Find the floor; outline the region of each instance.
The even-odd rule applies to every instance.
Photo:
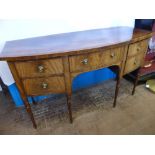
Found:
[[[93,134],[98,135],[102,134],[119,135],[134,134],[138,135],[145,134],[155,134],[155,94],[146,89],[144,85],[139,85],[134,96],[131,95],[132,85],[131,83],[124,79],[121,81],[121,85],[117,102],[116,108],[112,108],[113,97],[114,95],[115,81],[111,80],[92,87],[81,90],[73,93],[72,101],[73,117],[73,122],[71,125],[69,122],[66,104],[66,99],[64,95],[52,95],[47,99],[41,102],[36,105],[32,105],[32,107],[34,114],[38,127],[37,129],[33,129],[31,122],[24,108],[25,107],[16,107],[8,94],[6,98],[1,92],[0,97],[0,134],[4,135],[9,134],[13,135],[18,134],[43,134],[70,135]]]

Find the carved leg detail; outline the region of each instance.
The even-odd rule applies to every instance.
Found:
[[[29,115],[31,120],[33,124],[33,126],[36,130],[37,126],[36,123],[34,119],[33,113],[32,112],[31,107],[27,101],[24,101],[25,103],[26,110]]]
[[[72,115],[71,101],[71,95],[66,94],[68,95],[66,95],[67,99],[67,105],[69,114],[70,122],[71,124],[73,122]]]
[[[113,105],[113,107],[116,107],[116,103],[119,89],[120,85],[120,78],[121,80],[120,75],[120,69],[119,69],[117,77],[117,81],[116,85],[115,94]]]
[[[134,82],[134,86],[132,91],[132,95],[134,95],[135,91],[139,78],[140,75],[139,74],[140,69],[137,70],[136,78]]]

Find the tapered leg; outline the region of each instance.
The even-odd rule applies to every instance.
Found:
[[[116,103],[119,89],[120,85],[120,78],[121,80],[120,75],[120,68],[118,71],[117,80],[115,92],[114,102],[113,103],[113,107],[116,107]]]
[[[27,96],[24,90],[23,84],[21,80],[18,75],[18,73],[16,69],[15,64],[11,62],[8,62],[10,68],[16,82],[16,84],[19,90],[21,96],[23,100],[26,110],[28,113],[33,124],[33,127],[36,128],[37,128],[36,122],[35,122],[33,114],[31,110],[31,107],[29,103],[28,104]]]
[[[140,74],[139,73],[140,69],[138,69],[137,72],[136,77],[134,82],[134,86],[132,91],[132,95],[134,95],[135,91],[139,78]]]
[[[31,107],[27,100],[25,98],[24,102],[26,109],[27,112],[33,124],[33,126],[36,130],[37,126],[32,112]]]
[[[67,105],[69,114],[70,122],[71,124],[73,122],[72,115],[71,101],[71,95],[66,94],[68,95],[66,95],[67,99]]]

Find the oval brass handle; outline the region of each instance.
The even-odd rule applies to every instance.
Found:
[[[88,63],[88,59],[86,58],[87,59],[83,59],[81,62],[85,65],[89,64]]]
[[[116,53],[111,53],[110,57],[111,55],[111,58],[114,58],[115,54]]]
[[[38,65],[38,70],[40,73],[44,71],[44,66],[42,65]]]
[[[45,89],[48,87],[48,84],[44,82],[42,84],[42,88]]]

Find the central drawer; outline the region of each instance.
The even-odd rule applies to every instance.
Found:
[[[124,53],[123,51],[124,49],[123,47],[119,47],[119,48],[110,49],[108,50],[104,50],[98,49],[91,51],[91,53],[86,54],[82,54],[75,56],[71,56],[69,57],[70,69],[71,72],[86,71],[88,71],[92,69],[96,69],[98,68],[110,66],[115,64],[116,63],[120,61],[122,61]]]
[[[63,67],[62,58],[56,58],[52,59],[38,60],[31,61],[17,62],[15,62],[15,64],[16,68],[18,73],[21,78],[25,78],[40,77],[48,76],[58,74],[62,74],[63,72]]]
[[[24,87],[27,95],[40,95],[52,93],[61,93],[65,92],[65,84],[64,77],[62,76],[56,76],[56,77],[40,78],[24,79],[23,82]]]
[[[144,58],[144,56],[145,55],[142,54],[138,55],[129,59],[127,59],[127,61],[125,65],[124,74],[126,74],[135,70],[141,66],[143,62]]]

